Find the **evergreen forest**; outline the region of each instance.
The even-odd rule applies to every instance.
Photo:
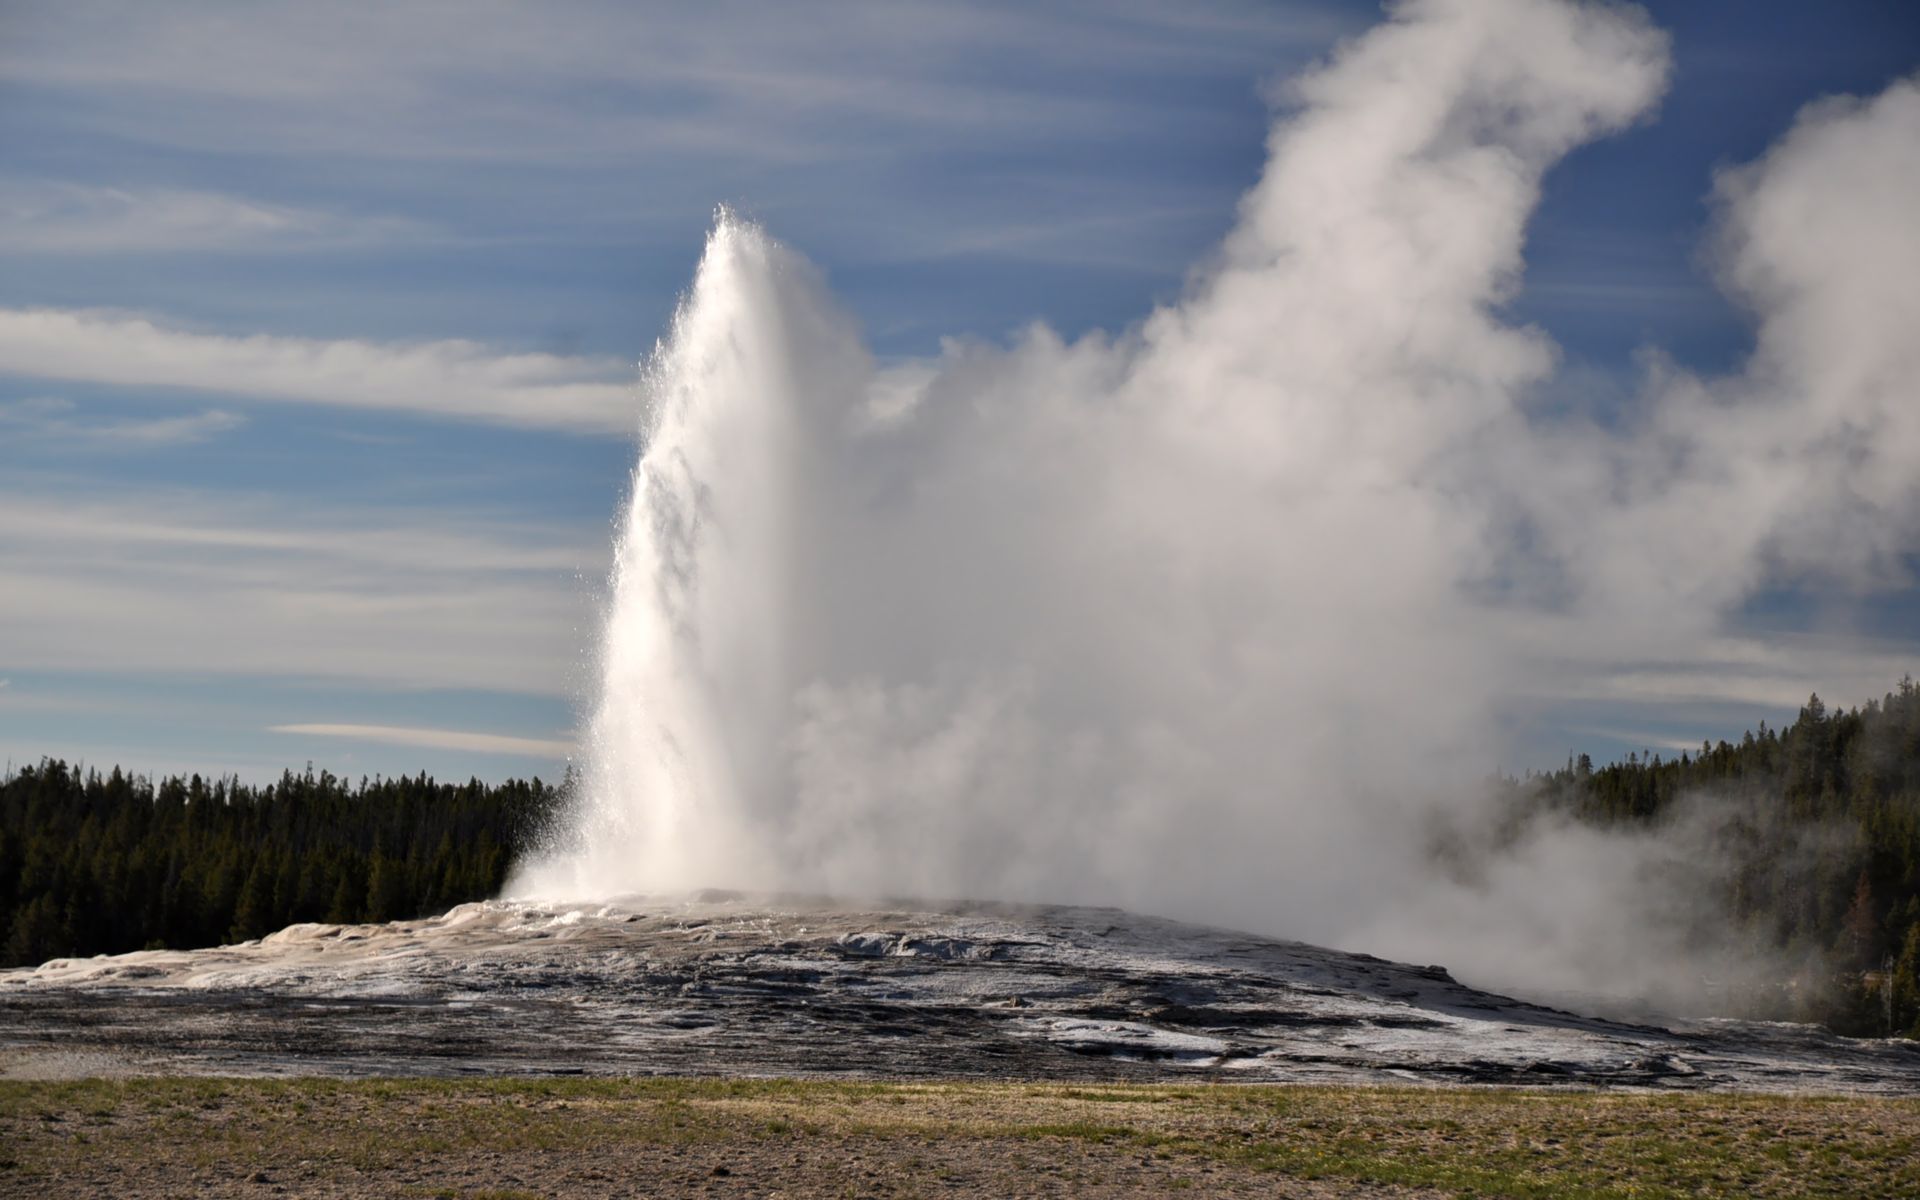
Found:
[[[46,759],[0,781],[0,965],[34,964],[49,959],[154,948],[192,948],[252,939],[299,922],[353,923],[411,918],[497,895],[515,858],[532,844],[561,793],[540,781],[450,784],[421,776],[349,783],[327,772],[284,773],[278,782],[255,787],[234,779],[166,778],[158,783],[114,769],[106,775]]]
[[[1559,820],[1668,842],[1685,864],[1689,904],[1674,919],[1694,922],[1694,942],[1701,947],[1737,947],[1774,968],[1766,986],[1724,996],[1715,1007],[1728,1016],[1814,1021],[1854,1036],[1920,1035],[1920,689],[1910,677],[1881,699],[1847,711],[1830,710],[1815,694],[1783,730],[1760,725],[1736,743],[1721,740],[1675,756],[1630,754],[1625,761],[1596,768],[1585,754],[1554,772],[1500,781],[1506,793],[1504,826],[1490,841],[1496,845],[1519,840],[1535,822]]]
[[[497,894],[516,858],[534,845],[568,790],[534,781],[440,783],[426,776],[349,782],[311,768],[258,787],[234,779],[148,778],[45,760],[0,780],[0,967],[146,948],[188,948],[256,938],[293,923],[382,921],[423,916]],[[1884,698],[1849,711],[1830,711],[1815,695],[1785,729],[1759,729],[1670,757],[1648,753],[1597,768],[1584,754],[1558,771],[1501,779],[1498,828],[1475,839],[1478,853],[1496,854],[1548,821],[1592,827],[1690,847],[1706,830],[1711,848],[1688,883],[1711,923],[1701,943],[1740,944],[1780,966],[1765,988],[1724,999],[1728,1014],[1817,1021],[1846,1034],[1920,1036],[1920,689],[1909,677]]]

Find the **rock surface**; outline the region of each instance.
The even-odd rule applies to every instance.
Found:
[[[392,1075],[633,1074],[1467,1083],[1920,1093],[1920,1044],[1842,1039],[1805,1026],[1718,1021],[1667,1029],[1588,1018],[1470,989],[1444,971],[1103,909],[969,905],[928,912],[909,905],[855,908],[814,901],[710,895],[559,907],[506,901],[465,905],[435,919],[366,926],[301,925],[241,946],[66,960],[0,973],[0,1076],[131,1073]]]

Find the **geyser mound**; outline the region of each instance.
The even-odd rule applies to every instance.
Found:
[[[1473,990],[1441,971],[1106,909],[897,903],[848,908],[817,900],[714,895],[587,905],[469,904],[430,920],[367,926],[298,925],[256,942],[199,951],[148,951],[0,972],[0,1045],[6,1073],[483,1074],[857,1075],[883,1077],[1575,1084],[1605,1086],[1920,1092],[1920,1048],[1908,1043],[1855,1043],[1798,1027],[1717,1023],[1678,1032],[1593,1020]]]

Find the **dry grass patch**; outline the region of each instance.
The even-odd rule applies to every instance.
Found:
[[[1149,1195],[1194,1188],[1210,1194],[1419,1194],[1503,1197],[1920,1196],[1920,1100],[1265,1086],[1121,1086],[690,1080],[208,1080],[179,1078],[0,1084],[0,1194],[80,1195],[112,1190],[126,1199],[177,1192],[451,1196],[660,1195],[693,1190],[763,1195]]]

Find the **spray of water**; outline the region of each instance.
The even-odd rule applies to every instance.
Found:
[[[780,788],[785,720],[796,679],[790,657],[805,602],[797,573],[806,522],[802,507],[810,456],[803,449],[822,397],[855,384],[865,364],[803,262],[724,209],[719,213],[691,292],[646,371],[646,449],[636,469],[616,560],[602,653],[602,690],[589,732],[579,827],[566,850],[532,878],[538,890],[579,895],[757,877],[769,868],[754,800]]]
[[[549,854],[523,868],[513,892],[581,897],[711,886],[1116,903],[1461,965],[1485,980],[1633,990],[1664,968],[1652,918],[1663,903],[1636,843],[1543,833],[1468,882],[1427,867],[1436,827],[1471,827],[1483,771],[1506,759],[1501,731],[1515,710],[1618,661],[1696,655],[1746,595],[1784,574],[1843,584],[1883,578],[1914,539],[1920,405],[1911,404],[1920,252],[1897,196],[1920,197],[1920,90],[1902,83],[1872,103],[1813,111],[1771,154],[1721,184],[1725,274],[1757,311],[1761,351],[1748,372],[1708,381],[1662,366],[1626,416],[1593,421],[1555,394],[1553,343],[1501,315],[1521,276],[1524,231],[1545,171],[1574,146],[1644,117],[1664,86],[1665,42],[1637,10],[1539,0],[1413,1],[1296,84],[1234,231],[1184,295],[1124,335],[1067,342],[1040,325],[1004,348],[952,342],[936,362],[877,367],[810,267],[755,227],[722,213],[674,326],[647,368],[648,423],[619,550],[578,809]],[[1792,212],[1816,212],[1878,269],[1839,272]],[[1844,363],[1826,349],[1836,314],[1852,314]]]

